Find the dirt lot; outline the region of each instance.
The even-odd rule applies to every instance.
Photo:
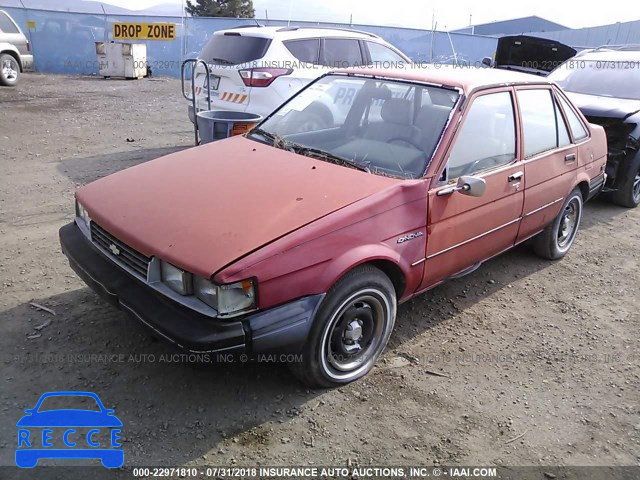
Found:
[[[489,262],[469,276],[454,280],[400,307],[397,326],[383,359],[367,379],[337,390],[309,391],[294,380],[285,367],[271,364],[197,365],[179,360],[170,346],[152,339],[138,323],[104,303],[73,274],[59,248],[57,230],[73,217],[73,189],[100,177],[192,144],[192,132],[177,79],[126,81],[33,74],[23,76],[18,88],[0,88],[0,358],[3,372],[0,393],[0,465],[13,465],[17,421],[44,391],[85,390],[96,392],[123,422],[125,465],[341,465],[419,464],[424,465],[640,465],[640,210],[624,210],[599,199],[588,205],[578,241],[563,262],[541,261],[524,246]],[[31,301],[55,311],[55,315],[31,306]]]

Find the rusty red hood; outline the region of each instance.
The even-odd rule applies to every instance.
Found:
[[[374,175],[302,156],[241,137],[234,138],[178,152],[119,172],[96,181],[79,189],[76,195],[93,220],[120,240],[148,256],[155,256],[198,275],[209,276],[241,257],[315,220],[394,184],[399,180]]]

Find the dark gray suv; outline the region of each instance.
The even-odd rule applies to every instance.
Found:
[[[608,145],[607,179],[603,192],[608,192],[612,201],[618,205],[630,208],[638,207],[640,201],[640,46],[608,46],[582,52],[564,63],[550,74],[548,78],[554,81],[566,91],[573,102],[582,112],[589,122],[603,126],[606,132]]]
[[[0,10],[0,85],[7,86],[14,86],[17,82],[21,72],[31,69],[33,65],[33,59],[29,42],[16,23],[7,12]]]

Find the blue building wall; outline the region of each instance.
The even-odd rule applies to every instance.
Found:
[[[112,40],[112,22],[170,22],[176,24],[177,39],[172,41],[134,41],[147,44],[147,55],[154,75],[179,76],[181,60],[195,57],[214,32],[244,24],[254,24],[255,20],[224,18],[160,17],[92,14],[3,7],[14,19],[29,38],[32,46],[36,70],[41,72],[73,74],[98,74],[98,66],[95,51],[95,42]],[[371,32],[380,36],[404,52],[415,61],[453,62],[453,53],[468,64],[478,64],[484,56],[493,56],[496,44],[496,38],[468,34],[366,25],[351,25],[305,22],[292,22],[292,25],[338,26]],[[287,21],[257,20],[262,24],[287,26]],[[28,28],[30,24],[36,28]]]

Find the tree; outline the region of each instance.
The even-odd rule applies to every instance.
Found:
[[[187,0],[186,10],[191,16],[208,17],[224,17],[247,18],[254,18],[255,12],[252,0],[194,0],[194,2]]]

